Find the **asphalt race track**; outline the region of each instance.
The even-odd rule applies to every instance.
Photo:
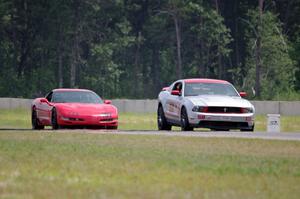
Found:
[[[56,133],[68,133],[72,132],[77,133],[81,133],[104,134],[127,135],[149,135],[158,136],[156,135],[165,136],[174,136],[197,137],[202,137],[207,138],[211,137],[224,138],[237,138],[256,139],[279,140],[300,141],[300,132],[292,132],[294,133],[286,132],[275,133],[259,132],[250,132],[228,131],[204,131],[206,132],[200,131],[189,131],[185,132],[177,131],[155,131],[147,130],[149,131],[129,130],[125,131],[121,130],[98,130],[80,129],[70,130],[72,129],[56,130],[54,131],[50,129],[45,130],[40,130],[35,132]],[[16,129],[0,128],[0,132],[3,131],[15,131],[26,132],[28,131],[33,132],[33,129]]]

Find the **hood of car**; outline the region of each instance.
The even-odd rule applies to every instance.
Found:
[[[251,103],[249,101],[239,97],[224,96],[212,95],[198,95],[200,96],[195,96],[187,97],[194,105],[203,106],[224,107],[253,107]]]
[[[75,103],[61,103],[56,105],[62,112],[70,112],[75,113],[79,115],[93,115],[103,113],[116,113],[117,111],[116,107],[112,106],[114,105],[104,104],[93,104]]]

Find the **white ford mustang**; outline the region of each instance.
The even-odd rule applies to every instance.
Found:
[[[238,93],[236,89],[228,82],[223,80],[209,79],[182,79],[184,80],[179,80],[173,83],[169,87],[163,88],[159,95],[158,100],[157,121],[159,130],[171,130],[172,125],[176,126],[180,126],[183,131],[193,130],[193,128],[208,128],[214,130],[222,130],[239,129],[242,131],[254,131],[254,107],[248,100],[241,98],[246,96],[245,92]]]

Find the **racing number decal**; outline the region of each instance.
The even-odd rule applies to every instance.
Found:
[[[175,103],[174,103],[170,101],[169,104],[169,112],[175,112],[176,108],[177,108]]]
[[[178,116],[179,111],[180,113],[180,103],[177,102],[173,100],[169,100],[167,101],[168,107],[168,111],[171,116],[172,114],[172,116],[177,118]]]

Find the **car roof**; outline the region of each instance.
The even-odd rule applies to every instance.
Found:
[[[231,84],[228,81],[224,80],[215,79],[201,78],[193,78],[191,79],[184,79],[182,80],[186,83],[214,83],[227,84]]]
[[[79,91],[92,92],[91,90],[85,89],[79,89],[65,88],[57,88],[59,89],[54,89],[53,92],[64,92]]]

